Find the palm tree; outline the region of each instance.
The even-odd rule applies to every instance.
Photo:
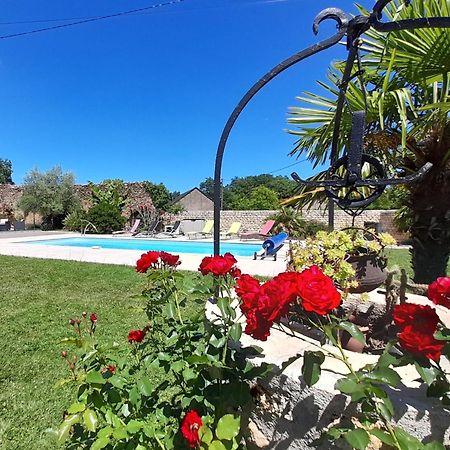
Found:
[[[410,234],[412,239],[412,262],[416,283],[430,283],[440,276],[445,276],[450,253],[450,125],[449,116],[450,30],[436,28],[391,33],[387,36],[371,29],[364,38],[361,47],[365,89],[355,79],[349,85],[343,114],[339,144],[341,155],[349,138],[351,123],[351,111],[367,110],[367,125],[365,137],[365,152],[378,156],[390,170],[390,174],[407,174],[416,171],[428,161],[434,165],[421,181],[407,186],[409,212],[411,220]],[[336,63],[329,69],[328,82],[317,82],[324,91],[323,95],[308,92],[297,99],[304,103],[302,107],[291,108],[289,122],[299,127],[289,132],[299,137],[291,154],[298,156],[304,153],[315,166],[325,163],[329,158],[339,84],[342,77],[343,63]],[[423,17],[449,16],[449,5],[446,0],[416,0],[408,8],[401,0],[397,0],[386,7],[385,13],[389,20]],[[290,199],[289,203],[304,206],[325,199],[323,189],[309,189],[304,188],[299,195]],[[367,107],[364,98],[364,90],[367,90]],[[324,177],[323,171],[316,178]]]

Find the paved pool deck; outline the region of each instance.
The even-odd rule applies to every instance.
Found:
[[[134,266],[136,262],[144,251],[140,250],[124,250],[114,249],[42,245],[36,245],[23,243],[27,241],[45,240],[80,237],[79,233],[44,232],[38,231],[31,231],[15,232],[0,232],[0,255],[8,255],[12,256],[75,261]],[[238,261],[237,266],[245,273],[252,275],[273,276],[286,270],[287,258],[287,245],[278,252],[276,262],[271,257],[264,260],[253,260],[253,257],[235,256]],[[181,264],[179,269],[196,271],[205,255],[186,253],[180,253]],[[130,239],[129,235],[115,236],[114,239]],[[113,235],[95,235],[95,238],[111,238]],[[202,242],[211,242],[211,239],[201,239]],[[262,243],[262,241],[255,240],[246,242]],[[181,236],[178,240],[190,241]],[[238,240],[227,240],[227,242],[241,242]],[[156,240],[161,243],[161,238]],[[168,242],[173,242],[173,238]]]

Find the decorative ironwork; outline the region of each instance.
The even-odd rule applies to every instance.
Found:
[[[365,110],[352,113],[352,127],[349,147],[344,157],[338,158],[338,145],[342,116],[347,88],[351,80],[362,75],[362,71],[352,74],[355,62],[359,63],[359,37],[371,28],[384,33],[423,28],[450,28],[450,17],[437,17],[410,19],[388,22],[381,22],[383,9],[394,0],[377,0],[369,16],[360,15],[353,17],[338,8],[328,8],[320,12],[313,21],[313,33],[318,34],[320,24],[325,20],[334,20],[337,24],[336,34],[297,53],[274,67],[249,89],[239,102],[225,124],[218,146],[215,164],[214,189],[214,254],[218,255],[220,251],[221,172],[224,151],[230,132],[241,112],[258,91],[283,71],[305,59],[333,46],[345,37],[348,53],[336,106],[335,119],[332,139],[330,159],[331,166],[326,175],[326,179],[321,181],[304,181],[295,173],[291,174],[297,182],[313,187],[324,186],[328,196],[345,210],[352,209],[362,209],[379,197],[387,185],[407,183],[418,180],[431,168],[431,163],[426,163],[417,173],[401,178],[386,178],[383,167],[379,160],[363,152],[363,140],[365,128]],[[369,167],[369,177],[363,178],[362,166]],[[406,5],[411,0],[405,0]]]

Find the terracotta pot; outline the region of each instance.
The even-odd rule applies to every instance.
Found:
[[[384,272],[385,264],[385,260],[377,255],[373,254],[367,255],[350,256],[347,261],[352,265],[356,273],[355,277],[359,287],[349,289],[351,293],[360,293],[369,292],[379,287],[386,279],[386,273]]]

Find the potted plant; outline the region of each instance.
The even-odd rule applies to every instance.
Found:
[[[396,243],[395,239],[387,233],[376,233],[362,228],[352,227],[333,232],[320,231],[312,238],[308,238],[304,241],[291,244],[291,262],[293,270],[300,271],[314,265],[321,267],[324,273],[333,279],[336,285],[346,292],[356,293],[369,292],[375,289],[385,281],[386,277],[384,270],[386,262],[383,252],[385,247]]]

